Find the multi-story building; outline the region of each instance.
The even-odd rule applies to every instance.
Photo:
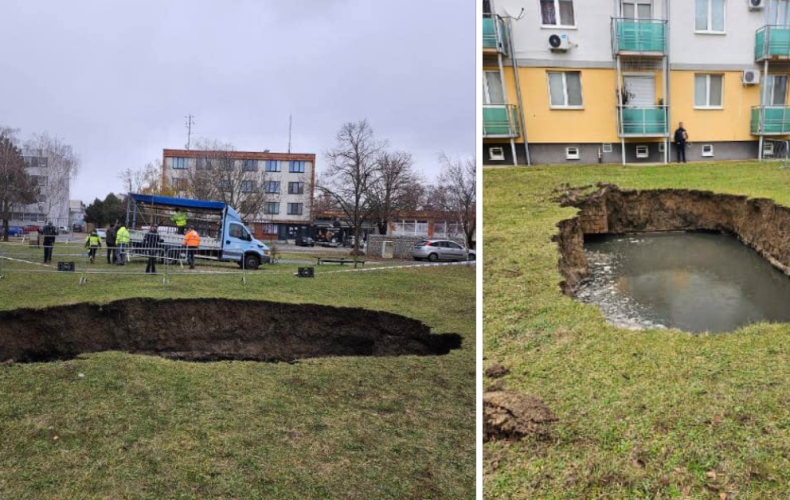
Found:
[[[51,222],[57,226],[69,226],[69,212],[70,174],[63,172],[59,165],[54,165],[53,160],[40,151],[24,150],[23,157],[25,164],[25,171],[37,188],[37,202],[25,205],[13,205],[9,224],[21,226],[35,224],[42,226],[47,222]]]
[[[265,200],[260,211],[245,221],[258,239],[275,240],[294,239],[299,233],[306,234],[311,226],[315,180],[315,154],[226,151],[221,152],[211,151],[163,149],[163,181],[179,196],[191,197],[193,192],[189,186],[190,174],[202,168],[213,158],[222,157],[227,168],[238,169],[246,175],[239,181],[243,183],[242,191],[258,190],[263,186]]]
[[[689,134],[688,160],[756,159],[776,154],[775,147],[790,135],[790,113],[787,100],[790,65],[790,8],[788,0],[483,0],[484,101],[483,159],[486,164],[625,163],[674,161],[675,148],[671,138],[680,121]]]

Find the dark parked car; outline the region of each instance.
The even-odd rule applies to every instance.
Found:
[[[73,224],[72,229],[73,232],[82,232],[82,226],[79,224]]]
[[[296,246],[314,247],[315,246],[315,242],[313,238],[311,237],[304,236],[300,236],[296,238],[295,242]]]

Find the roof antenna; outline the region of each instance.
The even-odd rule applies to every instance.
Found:
[[[288,149],[287,151],[290,155],[291,151],[291,147],[292,127],[292,114],[289,114],[289,121],[288,142]]]
[[[186,127],[188,132],[188,136],[186,146],[186,150],[190,150],[191,143],[192,125],[195,124],[194,117],[194,116],[190,114],[185,117],[187,120]]]

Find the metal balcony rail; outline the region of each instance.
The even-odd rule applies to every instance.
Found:
[[[767,25],[757,30],[755,38],[755,61],[758,62],[767,59],[775,59],[790,58],[790,26],[771,25]]]
[[[752,135],[786,135],[790,134],[790,106],[778,105],[764,105],[752,107],[751,116],[751,131]]]
[[[483,17],[483,47],[484,51],[495,51],[507,56],[509,53],[509,46],[505,24],[501,18],[497,17]]]
[[[612,37],[613,51],[615,55],[619,54],[666,55],[666,32],[667,21],[658,19],[644,19],[612,18]]]
[[[629,106],[617,106],[618,131],[621,137],[656,137],[668,135],[668,106],[664,105],[648,106]]]
[[[514,138],[519,136],[519,126],[517,116],[517,106],[512,104],[483,104],[483,138]]]

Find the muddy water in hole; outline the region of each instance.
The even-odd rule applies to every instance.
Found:
[[[757,321],[790,322],[790,278],[771,266],[765,259],[730,235],[701,233],[662,233],[619,236],[605,236],[588,239],[585,244],[588,256],[597,254],[605,260],[612,300],[622,300],[632,305],[643,320],[691,332],[726,332]],[[594,274],[597,270],[591,264],[591,270]]]

